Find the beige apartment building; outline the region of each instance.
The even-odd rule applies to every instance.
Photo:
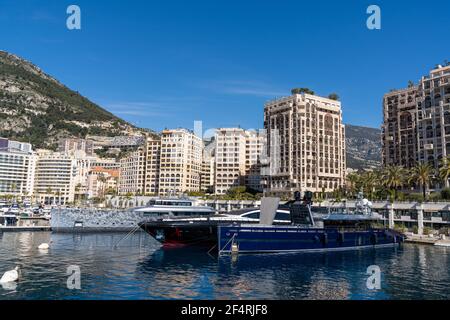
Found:
[[[265,136],[255,131],[251,131],[238,128],[221,128],[216,130],[215,141],[216,145],[215,166],[215,193],[221,195],[226,194],[230,188],[238,186],[246,186],[257,191],[262,191],[260,171],[260,158]]]
[[[134,194],[142,194],[144,191],[145,173],[146,153],[144,147],[140,147],[136,150],[129,153],[127,157],[120,159],[119,181],[118,192],[121,195]]]
[[[264,168],[264,190],[266,194],[290,197],[295,191],[330,192],[344,186],[346,168],[345,147],[345,128],[342,122],[341,102],[309,94],[295,94],[291,96],[271,101],[265,104],[264,126],[266,130],[267,138],[266,154],[269,158],[267,164],[268,168]]]
[[[146,195],[150,194],[155,195],[159,193],[159,182],[160,164],[161,144],[161,140],[152,138],[147,138],[145,145],[145,182],[144,191]]]
[[[215,139],[216,143],[215,184],[215,193],[219,195],[223,195],[232,187],[244,185],[244,178],[245,174],[246,138],[245,130],[240,128],[220,128],[216,130]]]
[[[161,134],[161,144],[159,180],[159,195],[177,195],[191,191],[200,191],[200,179],[202,164],[203,141],[192,132],[185,129],[175,129],[171,130],[164,130]]]
[[[395,165],[400,165],[406,168],[410,168],[415,166],[417,159],[417,108],[418,88],[411,84],[410,87],[405,89],[392,91],[385,95],[383,101],[382,149],[382,157],[384,166]]]
[[[428,75],[421,78],[418,85],[411,85],[406,89],[391,92],[385,95],[383,105],[384,120],[382,128],[383,135],[382,140],[383,146],[382,153],[384,165],[399,165],[405,167],[412,167],[419,163],[428,163],[437,169],[442,159],[450,155],[450,65],[444,66],[438,65]]]

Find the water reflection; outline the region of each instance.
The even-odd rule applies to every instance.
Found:
[[[162,250],[158,244],[144,233],[138,233],[123,241],[124,234],[85,234],[11,233],[0,236],[0,273],[10,269],[20,263],[23,267],[22,280],[13,287],[0,286],[0,299],[327,299],[450,299],[450,280],[449,271],[450,249],[427,246],[406,245],[402,248],[345,252],[268,255],[247,255],[216,257],[209,256],[204,251],[192,249],[173,250]],[[374,264],[380,266],[382,273],[382,289],[376,292],[366,288],[367,267]],[[69,290],[66,286],[66,267],[73,264],[81,267],[81,290]],[[48,252],[42,252],[36,248],[42,242],[52,243]]]

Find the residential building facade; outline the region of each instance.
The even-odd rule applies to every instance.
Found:
[[[31,196],[33,192],[35,167],[36,163],[36,156],[32,149],[31,145],[27,143],[22,143],[0,138],[0,195],[9,195],[19,197]]]
[[[429,75],[422,77],[417,85],[411,85],[406,89],[394,91],[385,95],[383,104],[384,118],[382,129],[382,156],[384,165],[397,165],[408,168],[413,167],[418,163],[427,163],[437,170],[442,160],[450,155],[450,65],[444,66],[439,65],[430,71]]]
[[[174,129],[172,130],[163,130],[161,134],[160,172],[159,181],[159,195],[176,195],[192,191],[200,191],[200,178],[202,163],[203,140],[192,132],[185,129]]]
[[[94,198],[104,198],[107,193],[115,194],[117,191],[118,182],[119,174],[119,170],[110,169],[106,169],[101,167],[92,167],[88,177],[88,181],[89,199]]]
[[[144,190],[145,194],[150,195],[155,195],[159,193],[160,164],[161,146],[161,140],[150,137],[146,139],[145,148],[145,183]]]
[[[120,159],[119,184],[118,191],[120,195],[133,194],[141,194],[144,192],[145,170],[145,151],[143,147],[140,147],[136,150],[131,152],[124,158]]]
[[[309,94],[294,94],[291,96],[271,101],[265,104],[264,126],[266,130],[267,137],[266,156],[270,157],[269,170],[265,170],[264,183],[264,192],[269,195],[273,195],[289,197],[296,191],[331,192],[344,186],[346,169],[345,142],[345,128],[342,122],[341,102]]]
[[[75,189],[77,181],[77,160],[72,156],[63,153],[59,153],[46,150],[38,150],[38,159],[36,165],[34,190],[34,194],[38,201],[38,202],[48,204],[64,204],[73,203],[75,200]]]
[[[418,129],[418,160],[422,163],[428,163],[433,167],[438,169],[442,159],[450,156],[450,65],[444,66],[439,65],[435,69],[431,70],[429,75],[422,78],[419,84],[418,93],[417,109]]]
[[[391,91],[384,96],[383,103],[382,148],[382,159],[384,166],[395,165],[399,165],[408,168],[414,167],[417,160],[417,108],[418,90],[417,86],[412,85],[406,89]]]
[[[256,191],[262,191],[261,185],[260,164],[260,157],[265,139],[265,135],[263,135],[259,132],[246,130],[239,128],[221,128],[216,130],[215,140],[216,144],[214,189],[216,194],[221,195],[226,194],[230,188],[238,186],[245,186]]]

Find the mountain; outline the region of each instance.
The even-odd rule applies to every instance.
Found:
[[[359,170],[360,169],[372,169],[381,167],[381,129],[350,125],[346,125],[346,146],[347,168]]]
[[[0,137],[4,137],[32,143],[36,148],[55,148],[58,140],[65,137],[77,137],[84,138],[87,134],[96,135],[111,136],[137,133],[141,131],[130,124],[108,112],[89,100],[65,86],[33,64],[7,52],[0,51]]]

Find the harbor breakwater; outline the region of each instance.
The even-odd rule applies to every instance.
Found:
[[[136,228],[139,222],[146,220],[142,213],[131,210],[98,209],[94,208],[61,208],[61,209],[52,209],[51,227],[53,232],[107,232],[111,231],[118,232],[128,232]]]

